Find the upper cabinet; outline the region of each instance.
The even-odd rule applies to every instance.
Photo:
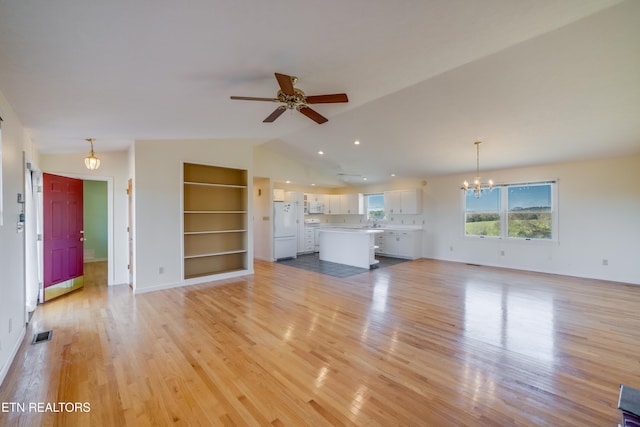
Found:
[[[324,214],[341,214],[341,204],[340,195],[325,195],[325,207]]]
[[[389,214],[419,214],[421,210],[421,189],[409,189],[407,190],[400,190],[386,191],[384,195],[385,211]]]
[[[342,214],[364,214],[363,197],[362,193],[355,193],[353,194],[340,194],[340,205]]]
[[[364,214],[363,201],[363,195],[360,193],[351,193],[353,194],[325,195],[325,214],[339,215],[350,214]]]
[[[285,201],[285,190],[283,189],[273,189],[273,201]]]
[[[308,202],[312,202],[325,203],[326,205],[327,201],[328,195],[323,194],[307,193],[306,195],[305,193],[306,201]]]

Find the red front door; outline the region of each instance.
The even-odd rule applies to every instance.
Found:
[[[82,287],[83,271],[83,180],[70,178],[44,173],[43,178],[44,187],[43,192],[44,209],[43,213],[44,223],[44,240],[43,244],[44,256],[44,301],[48,300]]]

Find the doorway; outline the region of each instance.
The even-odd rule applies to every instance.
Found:
[[[96,181],[106,183],[106,196],[106,209],[107,251],[106,260],[102,259],[107,265],[107,271],[106,273],[108,286],[114,285],[114,269],[114,239],[113,214],[114,210],[113,189],[113,177],[73,174],[58,173],[57,175],[79,179],[83,181]],[[100,252],[94,252],[94,261],[96,256],[100,256]],[[43,303],[43,296],[41,291],[39,301]],[[41,269],[41,278],[44,272]],[[42,292],[42,284],[41,289]]]
[[[41,302],[45,302],[79,289],[84,286],[83,263],[84,229],[83,224],[83,180],[45,173],[43,177],[43,216],[44,220],[43,237],[44,264],[43,287]]]
[[[84,254],[83,252],[84,263],[103,262],[108,261],[108,218],[107,189],[107,182],[103,181],[83,180],[83,203],[84,233]]]

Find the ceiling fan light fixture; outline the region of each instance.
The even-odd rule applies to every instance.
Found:
[[[474,191],[476,198],[480,198],[484,189],[488,189],[490,192],[493,188],[494,184],[492,180],[488,180],[485,184],[481,181],[479,169],[479,147],[482,141],[477,141],[473,143],[476,145],[476,175],[472,185],[466,179],[463,183],[461,189],[466,192],[470,189]]]
[[[308,96],[300,89],[294,87],[298,80],[297,77],[278,73],[274,73],[275,77],[280,87],[275,98],[248,97],[242,96],[231,96],[231,100],[246,100],[259,101],[278,102],[282,104],[263,121],[265,123],[272,123],[287,109],[291,111],[295,110],[306,116],[317,123],[322,124],[329,120],[320,114],[309,106],[309,104],[340,103],[348,102],[348,96],[344,93]]]
[[[91,145],[91,149],[89,154],[84,160],[86,168],[90,170],[96,170],[99,168],[100,164],[100,159],[95,155],[93,147],[93,143],[95,140],[95,138],[87,138],[86,141],[88,141]]]

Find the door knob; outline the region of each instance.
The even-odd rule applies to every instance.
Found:
[[[84,242],[86,239],[87,238],[81,237],[79,240],[82,242]]]

